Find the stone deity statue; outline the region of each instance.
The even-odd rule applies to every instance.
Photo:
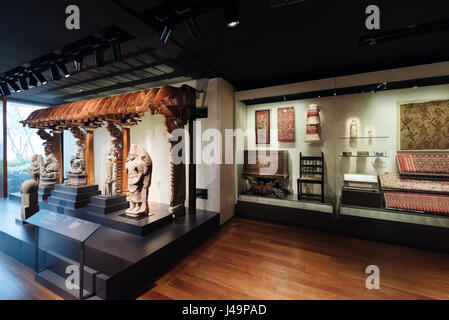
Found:
[[[358,135],[358,126],[356,120],[352,120],[351,124],[350,125],[350,138],[356,138]]]
[[[41,171],[43,166],[43,159],[42,155],[33,155],[32,158],[32,162],[30,168],[30,169],[28,172],[33,180],[37,181],[39,183]]]
[[[59,164],[57,158],[51,153],[50,153],[45,160],[41,168],[40,177],[40,185],[45,186],[52,186],[57,183],[59,182]]]
[[[68,180],[65,185],[72,186],[80,186],[87,185],[87,175],[85,165],[85,156],[84,147],[79,144],[76,155],[72,156],[70,162],[71,166],[71,170],[69,170],[67,174]]]
[[[105,190],[105,194],[103,194],[107,197],[112,197],[113,194],[112,189],[113,184],[115,181],[113,172],[114,172],[115,157],[114,154],[114,147],[111,147],[108,152],[106,166],[106,175],[104,183]]]
[[[128,200],[131,206],[125,212],[127,216],[133,217],[137,217],[148,214],[149,210],[148,203],[148,192],[151,184],[152,164],[152,160],[148,153],[140,146],[132,143],[125,166],[128,174],[128,183],[129,195]]]
[[[39,184],[35,179],[31,179],[23,182],[21,186],[22,202],[21,216],[21,220],[24,221],[39,211],[38,198],[38,192]]]

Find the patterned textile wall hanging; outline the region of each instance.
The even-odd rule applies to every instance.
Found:
[[[278,141],[287,142],[295,142],[295,111],[294,107],[287,107],[285,108],[278,108],[277,113],[278,137]]]
[[[260,110],[255,112],[256,130],[256,144],[270,144],[270,110]]]
[[[399,105],[399,125],[400,129],[399,138],[399,150],[438,150],[449,149],[449,100],[434,101],[419,103],[411,103]]]

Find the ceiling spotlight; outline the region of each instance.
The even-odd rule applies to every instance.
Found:
[[[29,87],[37,87],[38,83],[38,81],[34,74],[32,72],[30,73],[29,74],[29,79],[28,81]]]
[[[7,82],[12,89],[17,93],[20,93],[22,91],[19,87],[15,81],[16,80],[8,80]]]
[[[199,28],[196,22],[195,18],[187,18],[189,19],[185,20],[185,25],[191,36],[193,40],[196,40],[201,37],[201,33]]]
[[[48,82],[46,78],[42,75],[42,73],[36,70],[32,73],[37,80],[42,84],[40,85],[44,85],[48,84]]]
[[[233,28],[239,25],[240,22],[238,16],[238,12],[235,0],[228,0],[230,1],[226,1],[225,5],[226,23],[228,28]]]
[[[51,64],[49,70],[50,68],[50,73],[52,80],[60,80],[61,78],[60,73],[59,75],[59,71],[56,65],[55,64]]]
[[[6,83],[5,84],[4,82],[0,84],[0,86],[3,92],[3,95],[9,95],[11,94],[9,89]]]
[[[74,69],[79,72],[80,70],[81,72],[83,61],[83,56],[79,53],[77,54],[76,54],[73,61]]]
[[[28,90],[29,88],[27,81],[24,75],[22,75],[18,77],[19,82],[22,90]]]
[[[99,46],[97,47],[95,47],[94,50],[93,55],[94,53],[94,62],[97,67],[101,67],[104,66],[104,53],[103,49]]]
[[[58,62],[56,65],[61,75],[66,78],[70,77],[70,73],[69,73],[67,68],[65,64],[62,62]]]
[[[167,25],[166,25],[163,30],[161,35],[160,40],[165,44],[170,38],[172,31],[172,29]]]
[[[113,62],[116,62],[121,60],[121,49],[120,45],[117,40],[115,40],[111,42],[111,46],[112,58]]]

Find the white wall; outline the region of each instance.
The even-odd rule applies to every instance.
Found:
[[[153,161],[152,183],[149,192],[149,201],[164,203],[169,203],[171,195],[170,152],[169,136],[163,124],[164,120],[164,115],[152,115],[148,111],[144,116],[142,122],[130,129],[131,144],[141,144],[150,155]],[[234,215],[234,206],[236,197],[235,184],[234,165],[208,164],[203,163],[197,165],[197,188],[203,188],[208,190],[208,200],[197,199],[197,208],[216,212],[220,212],[222,224]],[[234,88],[222,79],[215,78],[208,80],[204,106],[208,106],[208,117],[204,119],[199,119],[202,132],[211,128],[222,130],[234,128]],[[104,161],[112,141],[106,129],[102,127],[94,130],[95,166],[95,183],[99,184],[102,191],[105,174]],[[183,83],[175,84],[176,87],[186,84],[196,88],[195,80]],[[188,200],[188,165],[186,165],[187,198]],[[203,147],[210,143],[205,141],[199,143]],[[197,106],[202,106],[202,101],[197,101]],[[187,160],[189,152],[187,143]],[[198,136],[201,141],[201,133]]]

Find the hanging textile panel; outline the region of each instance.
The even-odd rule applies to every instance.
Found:
[[[278,108],[277,113],[278,137],[278,141],[285,142],[295,142],[295,111],[294,107],[286,107],[284,108]]]
[[[255,122],[256,134],[256,144],[270,144],[270,110],[260,110],[255,112],[255,118],[256,124]]]
[[[440,195],[420,194],[416,193],[396,192],[384,192],[385,200],[387,209],[398,209],[410,211],[417,211],[427,213],[449,214],[449,196]]]
[[[449,149],[449,100],[434,101],[419,103],[411,103],[399,105],[399,122],[400,129],[399,146],[399,150],[440,150]]]

